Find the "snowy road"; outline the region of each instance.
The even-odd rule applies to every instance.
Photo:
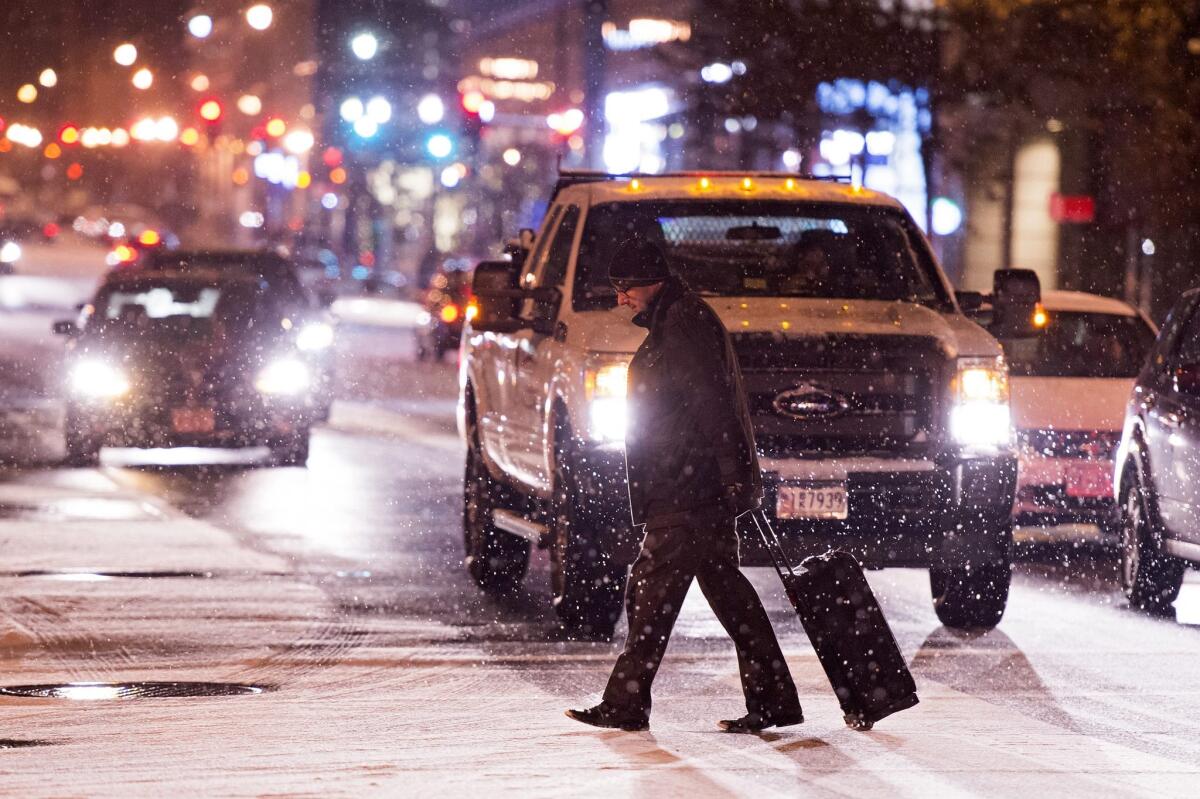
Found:
[[[309,468],[262,468],[249,456],[182,466],[170,458],[112,453],[98,470],[58,468],[56,354],[45,313],[10,311],[0,321],[0,452],[9,464],[0,476],[0,687],[61,682],[196,681],[260,685],[258,695],[187,698],[85,699],[0,697],[0,794],[19,797],[76,795],[379,796],[738,796],[1195,796],[1200,785],[1200,579],[1190,574],[1172,619],[1143,617],[1124,607],[1109,559],[1080,555],[1067,567],[1051,558],[1021,564],[1007,615],[998,630],[980,635],[953,634],[936,623],[924,572],[880,571],[869,575],[916,675],[922,703],[865,733],[850,731],[772,573],[752,569],[797,678],[807,723],[756,738],[719,734],[714,720],[740,712],[734,654],[698,593],[689,598],[661,673],[650,733],[599,732],[568,721],[561,710],[595,700],[618,645],[554,641],[545,552],[536,552],[524,595],[501,603],[478,594],[461,567],[460,498],[462,452],[452,430],[453,369],[413,363],[403,329],[348,331],[341,396],[330,424],[316,433]]]

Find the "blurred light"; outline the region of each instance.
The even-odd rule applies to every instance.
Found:
[[[272,24],[273,18],[273,12],[270,6],[263,4],[257,4],[246,10],[245,15],[248,24],[255,30],[266,30]]]
[[[785,180],[784,186],[786,190],[791,191],[796,188],[796,180],[790,177]]]
[[[354,122],[354,130],[356,134],[363,138],[371,138],[378,132],[379,124],[372,118],[365,116]]]
[[[862,134],[852,130],[838,129],[833,132],[832,136],[834,140],[844,147],[847,152],[852,155],[857,155],[863,152],[865,144],[865,138]]]
[[[562,136],[566,137],[578,130],[582,126],[584,119],[584,113],[579,108],[572,108],[560,113],[552,113],[547,116],[547,125],[553,130]]]
[[[308,389],[311,380],[308,368],[305,363],[297,358],[292,357],[278,360],[271,363],[260,373],[255,383],[256,389],[265,394],[296,395]]]
[[[847,164],[850,159],[850,155],[844,143],[831,138],[821,140],[819,147],[821,157],[834,166],[839,166]]]
[[[724,120],[724,127],[727,132],[732,133],[736,133],[740,131],[742,126],[740,120],[736,118],[731,117]]]
[[[57,142],[50,142],[44,149],[43,153],[46,158],[51,159],[56,159],[62,155],[62,150],[60,146]]]
[[[472,114],[478,114],[483,103],[486,102],[486,97],[480,92],[476,90],[463,93],[461,97],[461,104],[464,110]]]
[[[269,182],[289,188],[294,188],[299,171],[299,161],[293,156],[286,156],[279,151],[261,153],[254,158],[253,167],[256,176]]]
[[[118,368],[99,360],[85,360],[77,363],[70,369],[69,384],[73,393],[82,395],[95,399],[109,399],[121,396],[129,391],[131,387],[129,380]]]
[[[32,84],[26,83],[19,88],[16,95],[18,100],[23,103],[33,103],[38,98],[38,92],[36,87]]]
[[[419,102],[417,106],[417,113],[419,120],[425,124],[435,124],[439,122],[444,118],[445,112],[444,104],[441,98],[435,94],[426,94]],[[482,102],[482,97],[480,94],[480,99]]]
[[[745,191],[751,191],[754,187],[753,180],[749,177],[744,177],[741,182],[741,189]]]
[[[456,163],[443,169],[440,176],[440,180],[443,186],[447,188],[453,188],[457,186],[466,175],[468,170],[464,164],[460,163]]]
[[[239,97],[237,101],[237,107],[244,115],[253,116],[259,114],[262,109],[262,104],[261,100],[258,96],[251,94],[244,94]]]
[[[52,68],[47,68],[42,71],[39,76],[39,83],[44,87],[51,88],[57,85],[58,79],[56,72]]]
[[[256,157],[264,152],[263,142],[255,140],[250,142],[244,146],[244,152],[252,157]]]
[[[286,123],[281,119],[277,117],[269,119],[265,126],[266,133],[270,136],[276,138],[283,136],[287,130]]]
[[[19,144],[31,149],[41,146],[43,139],[41,132],[36,128],[19,123],[13,123],[8,127],[6,135],[7,139],[14,143]]]
[[[0,248],[0,263],[13,264],[21,257],[21,248],[16,242],[6,241]]]
[[[153,73],[147,68],[141,68],[133,74],[131,81],[134,87],[140,90],[146,90],[153,84]]]
[[[459,317],[459,311],[456,305],[452,304],[447,304],[442,307],[439,314],[440,318],[443,323],[450,324],[454,323]]]
[[[327,147],[322,154],[322,161],[326,166],[331,168],[339,166],[343,160],[343,154],[337,147]]]
[[[127,146],[129,143],[131,138],[129,132],[122,128],[118,128],[110,132],[112,145],[119,148]]]
[[[505,163],[511,166],[517,166],[520,162],[522,157],[520,151],[515,148],[508,148],[503,153],[502,157]]]
[[[138,242],[144,246],[151,247],[158,245],[161,241],[161,237],[155,229],[146,229],[138,236]]]
[[[531,102],[549,99],[554,94],[555,84],[551,82],[540,82],[501,80],[476,76],[468,76],[457,83],[458,91],[465,93],[477,90],[487,97],[505,100],[512,99],[524,102]]]
[[[78,127],[73,124],[68,123],[61,127],[58,134],[58,138],[61,143],[67,145],[73,145],[79,143],[80,139],[80,132]]]
[[[239,217],[239,224],[246,228],[254,229],[261,228],[264,223],[264,219],[263,214],[253,211],[245,211]]]
[[[744,75],[748,69],[746,65],[743,61],[737,60],[731,63],[732,72],[736,75]]]
[[[464,311],[464,317],[466,321],[471,321],[477,317],[479,312],[479,305],[472,299],[467,305]]]
[[[74,181],[79,180],[82,176],[84,172],[83,166],[79,163],[75,162],[68,167],[66,171],[66,175],[69,180]]]
[[[932,229],[935,234],[945,236],[952,235],[960,228],[963,218],[962,210],[956,202],[946,197],[936,197],[931,204]]]
[[[871,131],[866,134],[866,147],[869,154],[877,156],[888,156],[893,152],[895,144],[895,135],[889,131]]]
[[[307,171],[301,171],[296,178],[296,187],[302,189],[308,188],[312,182],[312,175]]]
[[[730,65],[720,62],[715,62],[702,68],[700,73],[703,81],[710,83],[722,84],[728,82],[733,76],[733,70]]]
[[[503,80],[516,81],[532,80],[537,77],[539,66],[537,61],[518,58],[505,57],[501,58],[482,58],[479,62],[479,71],[483,75]]]
[[[480,104],[478,114],[479,117],[482,122],[487,123],[493,120],[495,113],[495,105],[491,100],[486,100]]]
[[[448,135],[441,133],[436,133],[429,137],[426,142],[426,149],[429,154],[435,158],[439,159],[447,157],[453,152],[454,147],[453,142]]]
[[[189,86],[195,91],[200,92],[207,91],[210,85],[209,78],[203,74],[197,74],[192,79]]]
[[[302,351],[317,351],[326,349],[334,343],[334,329],[329,323],[315,322],[304,325],[296,335],[296,347]]]
[[[284,138],[283,142],[285,149],[294,154],[299,155],[303,154],[311,150],[315,143],[314,135],[308,130],[301,128],[297,128],[288,132]]]
[[[242,186],[248,183],[249,179],[249,171],[243,167],[238,167],[232,172],[231,179],[235,185]]]
[[[43,235],[47,238],[54,238],[58,236],[60,232],[60,228],[58,224],[54,222],[48,222],[43,227]]]
[[[168,142],[173,141],[178,137],[179,131],[178,125],[174,119],[170,117],[165,116],[158,119],[155,123],[155,136],[159,141]]]
[[[186,146],[193,146],[198,144],[200,136],[198,131],[195,128],[189,127],[180,132],[179,141]]]
[[[629,185],[629,189],[633,191],[640,191],[642,187],[642,184],[639,178],[635,178],[631,180]]]
[[[113,267],[123,264],[133,263],[137,257],[137,252],[133,248],[126,244],[119,244],[110,252],[106,255],[106,264]]]
[[[126,229],[123,223],[116,221],[107,226],[106,235],[110,238],[119,238],[124,236],[126,232]]]
[[[793,170],[798,168],[801,163],[801,155],[796,149],[787,149],[782,156],[782,161],[785,167]]]
[[[372,59],[377,53],[378,49],[378,40],[374,34],[367,32],[356,34],[351,40],[350,45],[352,51],[357,58],[364,61]]]
[[[189,19],[187,26],[190,33],[195,37],[201,39],[205,39],[212,33],[213,27],[213,22],[210,16],[203,14],[199,14]]]
[[[327,192],[321,196],[321,206],[327,210],[333,210],[338,207],[339,201],[337,195],[331,192]]]
[[[375,96],[369,100],[365,107],[367,117],[379,124],[383,124],[389,121],[392,115],[392,107],[389,101],[381,96]]]
[[[336,185],[340,185],[345,183],[347,179],[347,173],[345,169],[341,167],[338,167],[330,171],[329,180]]]
[[[1153,256],[1156,252],[1156,247],[1155,243],[1152,239],[1146,238],[1141,243],[1141,250],[1144,255],[1149,256]]]
[[[138,52],[136,47],[130,43],[123,43],[115,48],[113,54],[114,61],[122,66],[130,66],[137,60]]]
[[[363,101],[357,97],[349,97],[342,101],[340,108],[340,114],[343,120],[352,123],[356,122],[363,117],[365,111]]]
[[[1045,327],[1048,323],[1049,320],[1048,315],[1041,303],[1037,303],[1031,319],[1033,326],[1039,328]]]
[[[612,22],[605,22],[602,26],[602,35],[605,45],[610,49],[616,51],[627,51],[645,48],[664,43],[675,41],[688,41],[691,36],[691,28],[688,23],[665,19],[635,18],[630,21],[626,30],[620,29]]]
[[[156,125],[154,120],[149,118],[144,118],[137,121],[131,128],[131,134],[133,139],[139,141],[153,141],[156,137]]]
[[[214,122],[219,120],[222,115],[223,110],[221,104],[215,99],[207,99],[199,106],[199,114],[205,121]]]

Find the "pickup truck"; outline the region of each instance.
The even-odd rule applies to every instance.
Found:
[[[458,426],[467,447],[463,508],[465,562],[472,577],[486,591],[509,592],[525,577],[531,545],[549,549],[554,608],[565,627],[586,636],[609,637],[619,617],[627,574],[642,537],[630,519],[623,447],[625,428],[627,365],[646,333],[616,301],[606,275],[616,245],[633,234],[661,246],[674,272],[711,304],[730,332],[742,369],[766,486],[764,507],[794,558],[841,546],[870,567],[928,568],[936,616],[948,627],[993,627],[1003,616],[1010,583],[1011,517],[1016,476],[1006,365],[997,339],[966,317],[920,229],[896,199],[857,186],[778,173],[704,173],[631,176],[573,173],[561,176],[539,232],[524,231],[508,260],[480,263],[472,280],[479,310],[465,325],[460,350]],[[742,536],[742,565],[769,565],[768,555],[751,535]]]

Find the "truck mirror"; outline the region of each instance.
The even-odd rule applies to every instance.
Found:
[[[1041,298],[1040,281],[1035,271],[1024,269],[1001,269],[994,272],[992,301],[993,313],[989,329],[994,335],[1006,338],[1028,336],[1034,333],[1032,320]]]
[[[982,307],[984,300],[984,296],[981,292],[969,291],[956,291],[955,294],[959,305],[964,313],[970,313],[978,310]]]
[[[523,294],[516,286],[520,266],[510,261],[483,261],[476,266],[472,280],[472,293],[477,301],[478,313],[471,322],[472,329],[484,332],[499,332],[508,331],[516,321],[519,300]]]

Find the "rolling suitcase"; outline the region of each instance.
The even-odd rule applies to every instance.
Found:
[[[788,562],[779,540],[765,512],[757,511],[751,515],[778,574],[834,690],[843,711],[846,724],[855,729],[868,730],[879,720],[918,703],[915,684],[908,667],[857,560],[844,550],[832,549],[823,555],[807,557],[796,570]]]

